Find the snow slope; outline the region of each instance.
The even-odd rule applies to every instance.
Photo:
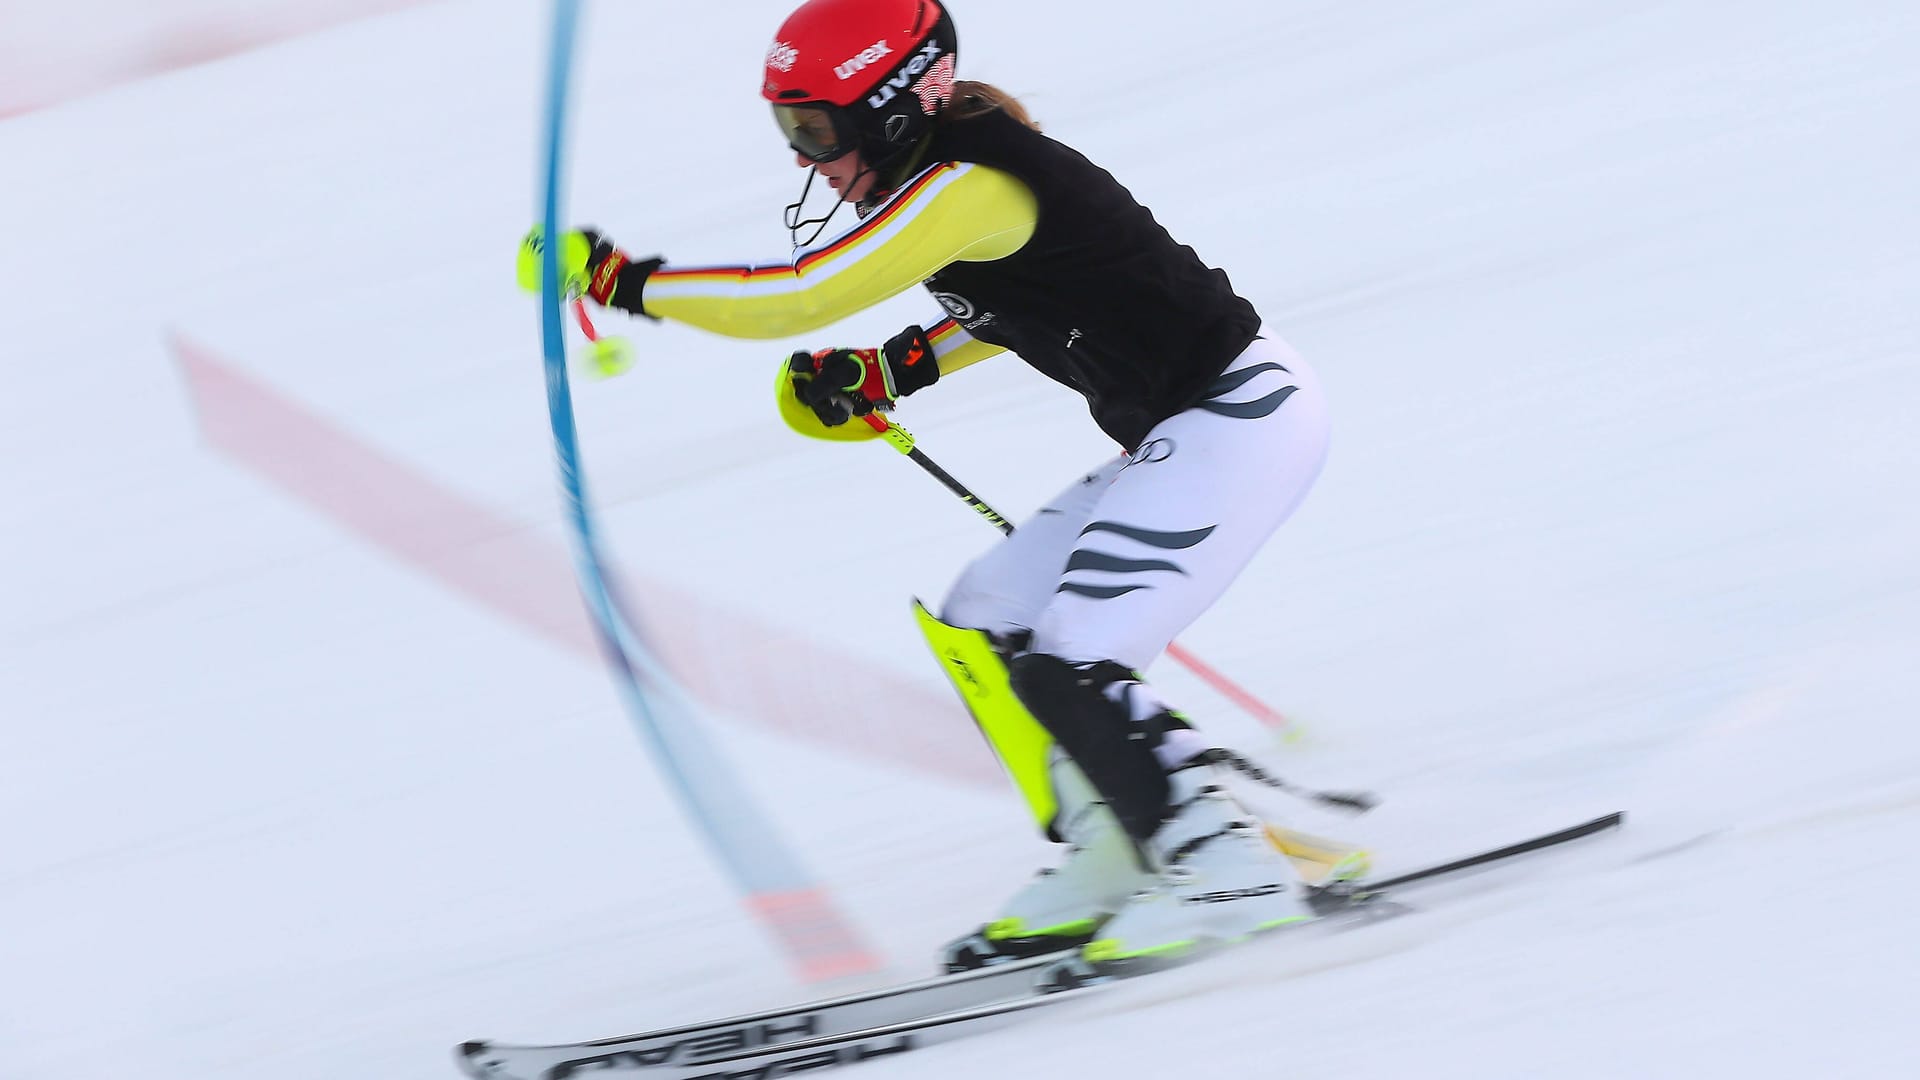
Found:
[[[1301,721],[1310,738],[1286,747],[1169,663],[1152,674],[1211,729],[1302,783],[1375,787],[1387,805],[1343,829],[1372,843],[1389,870],[1624,806],[1630,830],[1517,875],[1480,877],[1433,892],[1427,912],[1354,935],[1304,933],[976,1042],[863,1068],[862,1076],[1289,1074],[1399,1077],[1894,1076],[1920,1072],[1904,1023],[1920,988],[1909,904],[1920,825],[1920,513],[1917,490],[1920,314],[1920,11],[1892,2],[1697,4],[1547,0],[1102,6],[972,1],[959,8],[968,72],[1022,94],[1051,131],[1108,165],[1318,365],[1336,408],[1335,456],[1308,506],[1184,642]],[[561,545],[532,312],[507,270],[532,208],[544,7],[505,0],[447,0],[0,122],[0,536],[0,1078],[447,1077],[455,1041],[599,1036],[803,995],[664,795],[596,664],[403,560],[211,438],[170,341],[188,340],[503,526],[445,541],[484,561],[492,544]],[[931,596],[993,537],[938,487],[880,448],[801,444],[767,409],[769,370],[785,350],[635,324],[641,370],[578,390],[587,463],[621,565],[693,595],[673,618],[746,611],[752,627],[705,650],[744,685],[773,653],[837,649],[917,705],[891,718],[960,756],[977,752],[915,641],[905,599]],[[693,262],[782,251],[778,212],[800,182],[752,92],[778,0],[591,6],[571,206],[632,246]],[[845,705],[817,687],[793,696],[803,731],[719,711],[708,720],[807,860],[905,975],[1050,855],[980,770],[879,765]],[[991,364],[903,411],[929,453],[1009,512],[1024,512],[1107,452],[1075,401],[1014,364]],[[932,309],[911,296],[806,343],[876,340]],[[265,431],[257,452],[321,488],[339,461],[285,449]],[[860,553],[865,595],[821,587],[827,553]],[[442,527],[364,490],[363,503],[420,532]],[[503,590],[547,572],[499,558]]]
[[[68,0],[54,5],[35,0],[0,0],[0,118],[43,107],[116,84],[238,53],[265,44],[374,13],[395,10],[421,0],[169,0],[164,5],[141,0]]]

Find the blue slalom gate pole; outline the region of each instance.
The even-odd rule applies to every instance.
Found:
[[[616,601],[617,592],[600,549],[582,467],[567,367],[564,304],[558,261],[569,88],[583,3],[579,0],[555,0],[550,62],[541,220],[545,239],[541,254],[541,318],[545,379],[551,426],[572,536],[576,577],[626,712],[672,795],[758,919],[773,932],[804,979],[815,980],[872,971],[878,962],[776,833],[730,765],[698,727],[691,706]]]

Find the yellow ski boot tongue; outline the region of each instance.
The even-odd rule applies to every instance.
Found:
[[[1268,823],[1265,827],[1268,838],[1275,848],[1292,860],[1302,879],[1310,884],[1317,885],[1358,880],[1365,877],[1372,869],[1370,852],[1359,846],[1329,839]]]

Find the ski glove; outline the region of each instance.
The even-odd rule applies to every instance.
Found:
[[[584,296],[602,306],[611,306],[649,317],[640,304],[646,278],[662,265],[663,260],[657,257],[633,261],[610,240],[590,227],[563,233],[557,255],[564,294],[570,298]],[[536,225],[523,240],[517,262],[517,275],[520,286],[531,293],[540,289],[541,260],[544,243],[544,229]]]
[[[812,353],[795,351],[788,360],[791,383],[795,397],[812,409],[823,425],[831,427],[846,423],[851,417],[866,416],[876,409],[891,410],[896,399],[935,383],[940,376],[933,349],[920,325],[909,326],[878,349],[829,348]]]

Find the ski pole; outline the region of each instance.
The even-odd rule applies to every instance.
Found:
[[[918,448],[914,436],[904,428],[874,412],[866,415],[865,421],[898,450],[938,480],[1004,534],[1011,535],[1015,527],[1006,519]]]
[[[899,451],[921,467],[1003,532],[1010,535],[1015,529],[1010,522],[920,450],[913,435],[897,423],[876,412],[870,412],[863,419]],[[1280,732],[1289,740],[1297,737],[1297,732],[1288,718],[1176,643],[1169,643],[1166,652],[1170,657],[1265,725]]]
[[[589,344],[589,369],[592,374],[604,378],[616,376],[628,370],[633,362],[632,347],[627,339],[620,337],[604,337],[599,334],[581,299],[575,298],[571,304],[578,325]]]

